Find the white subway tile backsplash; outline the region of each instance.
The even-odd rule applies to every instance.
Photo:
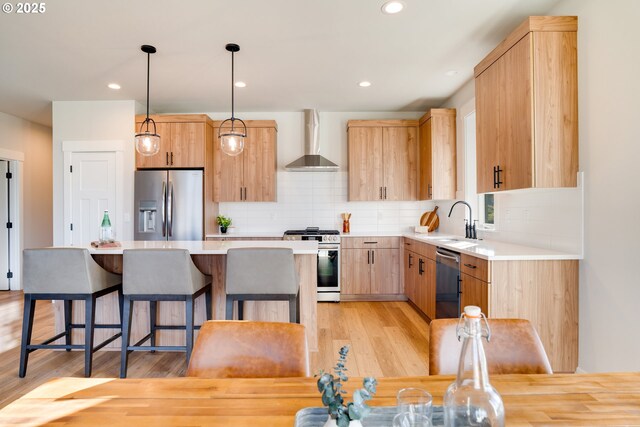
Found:
[[[348,186],[348,173],[344,172],[296,173],[280,171],[277,174],[278,190],[277,203],[220,203],[220,213],[231,217],[238,232],[271,231],[281,232],[287,229],[304,228],[308,226],[317,226],[323,228],[342,229],[341,212],[351,212],[351,230],[355,232],[396,232],[407,231],[418,223],[423,212],[433,209],[433,202],[394,202],[390,201],[356,202],[347,202]]]

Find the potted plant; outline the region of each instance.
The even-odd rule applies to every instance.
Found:
[[[224,235],[227,231],[227,228],[231,225],[232,221],[231,218],[223,216],[224,215],[218,215],[216,219],[218,224],[220,228],[220,232]]]
[[[347,370],[345,365],[347,356],[349,350],[349,346],[343,346],[339,352],[339,358],[333,370],[335,375],[321,371],[315,376],[319,377],[317,383],[318,389],[322,394],[322,404],[328,408],[329,417],[324,427],[336,426],[339,427],[347,427],[362,426],[361,421],[372,409],[365,403],[372,398],[376,391],[377,382],[375,378],[371,377],[364,378],[363,383],[363,388],[354,391],[353,396],[353,401],[345,404],[343,396],[345,392],[342,387],[342,382],[349,381],[346,372]]]

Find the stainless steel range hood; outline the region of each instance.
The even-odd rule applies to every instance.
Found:
[[[305,155],[285,166],[285,170],[296,172],[318,172],[337,171],[339,166],[320,155],[319,136],[319,116],[317,111],[312,109],[304,109],[305,129]]]

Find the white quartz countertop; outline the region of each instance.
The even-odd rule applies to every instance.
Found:
[[[205,235],[205,238],[241,238],[258,238],[262,237],[267,238],[282,238],[284,233],[282,232],[233,232],[224,234],[220,233],[216,233],[210,234]]]
[[[546,249],[488,240],[474,240],[452,235],[437,233],[422,234],[418,233],[404,233],[403,236],[434,245],[457,252],[466,254],[492,261],[511,260],[578,260],[583,258],[581,254],[568,253]]]
[[[123,250],[132,249],[185,249],[189,251],[191,255],[222,255],[227,253],[227,250],[234,248],[252,248],[269,247],[288,248],[292,249],[295,255],[312,254],[317,254],[318,250],[318,245],[316,241],[261,241],[257,240],[247,241],[227,241],[128,241],[120,242],[123,247],[117,248],[108,248],[100,249],[89,246],[86,247],[91,254],[122,254]]]
[[[368,236],[375,237],[403,237],[405,233],[401,232],[351,232],[349,233],[341,233],[341,237],[345,238],[354,237],[370,237]]]

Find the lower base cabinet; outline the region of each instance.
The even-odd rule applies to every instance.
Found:
[[[436,278],[435,261],[412,251],[405,249],[404,254],[404,265],[405,293],[410,301],[422,311],[425,315],[431,319],[435,319],[435,306]]]
[[[482,311],[485,315],[489,316],[489,308],[488,304],[489,294],[489,283],[483,281],[466,274],[460,274],[460,284],[461,288],[460,303],[461,312],[465,306],[472,305],[480,307]]]
[[[382,248],[384,249],[341,249],[341,295],[373,296],[380,295],[401,295],[403,291],[400,276],[400,262],[398,249]]]

